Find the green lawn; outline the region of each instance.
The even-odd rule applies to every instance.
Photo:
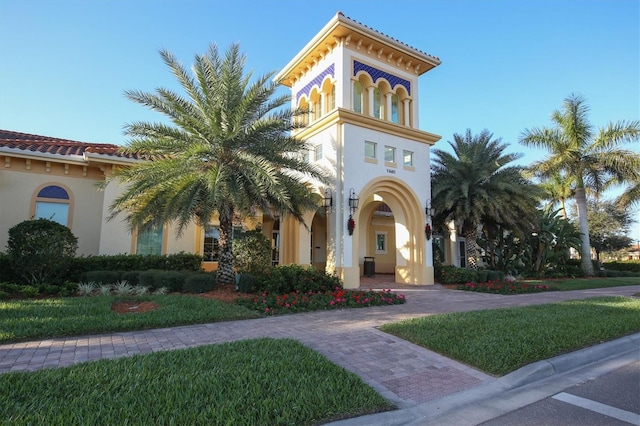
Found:
[[[157,296],[103,296],[43,299],[29,299],[0,301],[0,343],[4,343],[44,338],[158,328],[192,324],[258,318],[259,314],[244,307],[191,295],[161,295]],[[158,309],[143,313],[119,314],[111,310],[111,304],[121,300],[151,301],[157,303]]]
[[[147,425],[151,424],[200,425],[311,425],[393,409],[392,405],[354,374],[333,364],[323,356],[290,339],[257,339],[124,358],[83,363],[76,366],[25,373],[7,373],[0,375],[0,424],[25,425],[35,424],[58,425]]]
[[[443,314],[407,320],[382,326],[381,330],[399,337],[494,375],[506,374],[528,364],[640,331],[640,300],[626,297],[601,297],[596,298],[522,307]]]
[[[555,287],[559,290],[564,291],[600,288],[635,285],[640,285],[640,277],[606,277],[601,278],[595,277],[591,277],[587,278],[572,278],[544,281],[545,284]],[[543,281],[537,281],[527,281],[525,282],[537,283]]]

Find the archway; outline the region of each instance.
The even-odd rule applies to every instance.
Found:
[[[370,240],[379,232],[385,232],[376,229],[371,223],[382,202],[389,207],[393,218],[393,236],[386,238],[388,246],[386,259],[391,250],[395,263],[393,267],[394,282],[408,284],[434,284],[433,268],[428,261],[427,245],[424,233],[425,219],[423,208],[419,198],[412,189],[399,179],[385,176],[374,179],[364,186],[360,191],[360,207],[355,214],[355,218],[358,229],[356,242],[353,246],[352,256],[360,263],[362,276],[365,256],[370,256],[370,251],[376,241]]]

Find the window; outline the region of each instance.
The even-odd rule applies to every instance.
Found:
[[[376,143],[368,141],[365,141],[365,157],[368,158],[375,159],[376,157]]]
[[[373,93],[374,101],[374,112],[373,110],[374,117],[379,119],[383,117],[382,110],[381,93],[380,89],[376,88],[375,88]]]
[[[383,254],[387,253],[387,233],[385,232],[376,232],[376,254]]]
[[[39,191],[36,197],[34,219],[48,219],[69,227],[69,213],[70,197],[67,191],[62,187],[55,185],[51,185],[43,188]]]
[[[315,146],[314,151],[315,157],[315,161],[317,161],[321,160],[323,156],[322,145],[323,144],[320,144]]]
[[[136,254],[141,255],[162,255],[163,237],[163,225],[157,225],[141,231],[138,231],[136,243]]]
[[[205,226],[204,242],[203,253],[204,261],[219,261],[219,239],[220,235],[218,226],[210,225]]]
[[[391,118],[390,116],[391,121],[395,123],[399,123],[398,106],[399,101],[398,99],[398,95],[394,93],[391,97]]]
[[[403,162],[404,166],[408,167],[412,167],[413,165],[413,152],[404,150],[403,153]]]
[[[332,85],[329,100],[329,111],[333,110],[335,109],[335,105],[336,89],[335,85]]]
[[[302,158],[304,162],[309,163],[310,161],[310,153],[308,149],[304,149],[302,153]]]
[[[353,112],[363,113],[363,86],[359,81],[355,81],[353,85]]]
[[[387,146],[385,146],[385,162],[395,162],[395,148]]]

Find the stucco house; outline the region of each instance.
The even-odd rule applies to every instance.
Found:
[[[391,273],[399,284],[434,284],[432,245],[424,230],[430,223],[430,149],[441,137],[419,129],[419,81],[421,76],[441,64],[439,59],[337,13],[277,75],[276,79],[291,90],[292,107],[309,107],[311,112],[298,136],[307,140],[312,148],[305,156],[330,170],[334,178],[330,186],[315,189],[324,200],[324,211],[308,212],[305,218],[308,229],[291,218],[265,215],[256,223],[237,223],[245,228],[259,226],[272,241],[274,264],[308,264],[338,274],[347,288],[357,287],[367,265],[378,273]],[[6,247],[8,229],[25,219],[43,217],[52,218],[68,226],[79,239],[78,253],[82,255],[133,253],[137,254],[190,252],[204,255],[204,269],[216,269],[218,225],[215,218],[204,228],[192,224],[179,239],[170,225],[145,233],[129,232],[122,219],[108,220],[110,204],[122,189],[112,182],[102,191],[97,186],[116,169],[142,160],[119,155],[117,145],[81,142],[0,130],[0,247]],[[349,217],[354,229],[349,229]]]

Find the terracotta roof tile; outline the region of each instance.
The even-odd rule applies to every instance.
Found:
[[[114,144],[94,143],[81,142],[51,137],[23,133],[4,130],[0,130],[0,147],[5,147],[27,151],[61,155],[65,156],[82,155],[86,152],[107,155],[122,157],[131,157],[118,152],[119,146]]]

